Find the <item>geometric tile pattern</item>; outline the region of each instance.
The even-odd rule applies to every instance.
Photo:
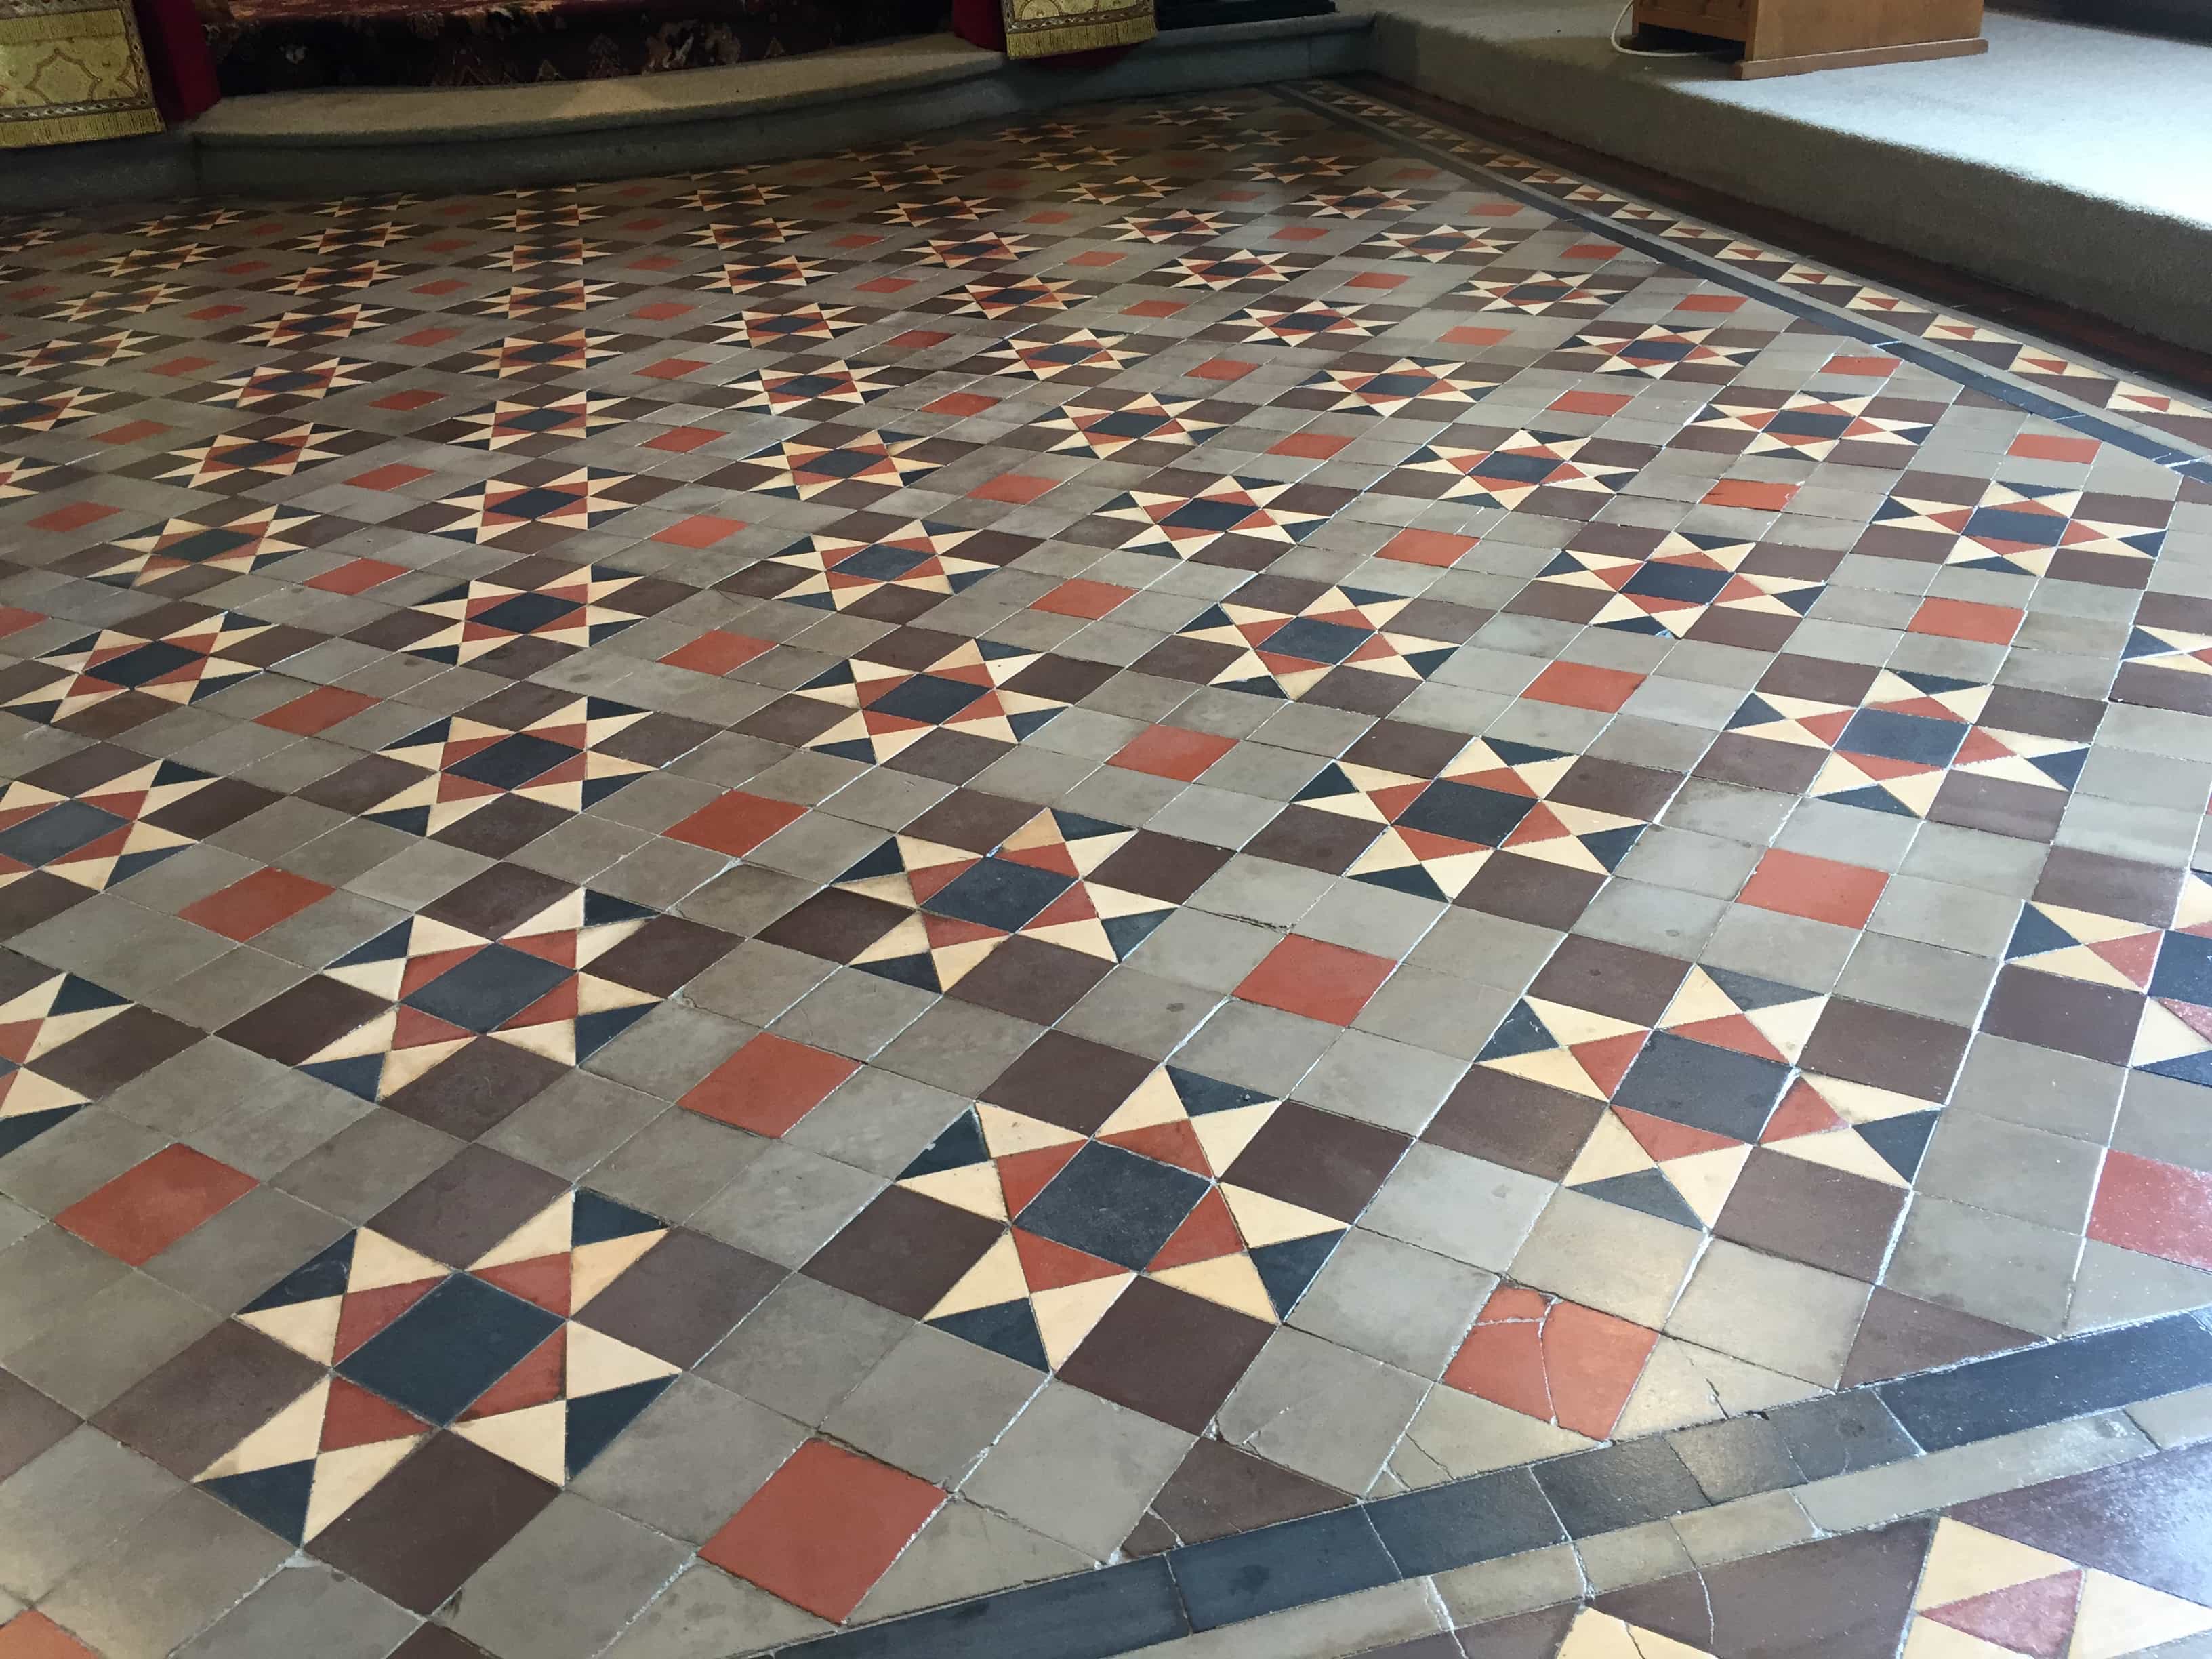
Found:
[[[650,1648],[673,1629],[734,1651],[1050,1573],[1175,1548],[1176,1635],[1211,1607],[1203,1538],[1264,1554],[1259,1527],[1536,1458],[1546,1512],[1615,1524],[1651,1467],[1723,1503],[1716,1443],[1837,1468],[1795,1412],[1833,1389],[2212,1304],[2212,1183],[2192,1133],[2212,1079],[2212,878],[2194,870],[2208,793],[2212,417],[2167,374],[2099,364],[1321,84],[1113,106],[693,178],[617,179],[476,198],[194,205],[9,226],[0,510],[0,1476],[56,1570],[30,1615],[102,1650],[258,1651],[310,1556],[397,1620],[383,1646]],[[2103,1620],[2122,1583],[2201,1606],[2188,1581],[1977,1509],[1948,1519],[2048,1557],[1923,1600],[1913,1643],[2099,1659],[2204,1633],[2168,1607]],[[1680,1605],[1617,1589],[1547,1639],[1756,1659],[1733,1562],[1707,1563]],[[70,1561],[97,1469],[50,1509],[40,1481],[104,1443],[198,1492],[199,1528],[112,1514]],[[116,1549],[161,1551],[159,1618],[102,1577]]]

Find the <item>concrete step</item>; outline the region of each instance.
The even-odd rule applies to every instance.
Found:
[[[1644,58],[1622,56],[1608,45],[1620,0],[1343,0],[1347,8],[1376,15],[1375,68],[1392,77],[1537,131],[2107,318],[2154,337],[2212,350],[2212,45],[2139,36],[2036,18],[1990,14],[1987,55],[1742,82],[1711,58]]]

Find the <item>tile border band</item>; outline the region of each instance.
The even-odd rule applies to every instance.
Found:
[[[1667,1439],[1674,1429],[1344,1507],[775,1648],[775,1659],[1099,1659],[1347,1595],[1722,1507],[1704,1496]],[[1745,1418],[1790,1413],[1797,1426],[1839,1431],[1865,1421],[1870,1407],[1888,1416],[1907,1437],[1803,1484],[1878,1469],[2172,1396],[2212,1383],[2212,1310],[2200,1310],[2084,1334],[1808,1399]],[[1633,1501],[1596,1501],[1620,1492],[1641,1495]]]
[[[2106,411],[2085,410],[2008,381],[2000,374],[1947,355],[1927,343],[1872,326],[1852,313],[1698,253],[1694,249],[1536,190],[1480,162],[1333,103],[1312,92],[1313,82],[1279,84],[1272,89],[1286,100],[1340,124],[1384,138],[1480,185],[1709,281],[1858,341],[2033,415],[2042,416],[2192,478],[2212,483],[2212,448],[2191,448],[2169,434],[2136,429],[2116,421]],[[1395,111],[1408,121],[1435,128],[1441,124],[1412,111]],[[1346,88],[1352,96],[1379,107],[1394,108],[1370,94]],[[1470,134],[1470,140],[1502,152],[1503,147]],[[1670,211],[1676,222],[1705,222]]]

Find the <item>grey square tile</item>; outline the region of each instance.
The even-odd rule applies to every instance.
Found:
[[[1105,1559],[1119,1546],[1188,1450],[1193,1437],[1054,1380],[1048,1383],[986,1454],[960,1489],[963,1497],[1080,1551],[1093,1560]]]
[[[942,1486],[956,1486],[1043,1383],[1042,1373],[927,1326],[915,1326],[904,1335],[869,1375],[832,1410],[822,1425],[827,1433]]]
[[[1415,1375],[1433,1379],[1441,1376],[1496,1281],[1496,1275],[1360,1227],[1350,1230],[1299,1302],[1289,1322],[1292,1326]]]

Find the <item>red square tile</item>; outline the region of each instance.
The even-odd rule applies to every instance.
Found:
[[[954,392],[939,398],[925,406],[926,412],[963,417],[981,413],[996,405],[1000,399],[973,392]]]
[[[2022,434],[2008,447],[2008,453],[2011,456],[2051,461],[2084,463],[2094,461],[2100,447],[2098,441],[2093,439],[2042,434]]]
[[[287,871],[272,867],[262,869],[189,905],[179,913],[184,920],[234,940],[248,940],[309,907],[334,890],[331,887]]]
[[[437,297],[461,291],[466,285],[458,279],[448,278],[431,281],[415,285],[410,292]],[[441,238],[432,244],[434,247],[442,243],[447,249],[455,249],[464,245],[450,238]]]
[[[98,434],[98,441],[111,445],[124,445],[155,436],[171,429],[168,426],[155,421],[142,419],[122,423]]]
[[[1289,457],[1317,460],[1326,460],[1333,458],[1353,441],[1348,437],[1314,433],[1300,433],[1289,435],[1270,447],[1267,453]]]
[[[102,1659],[96,1650],[82,1644],[43,1614],[33,1611],[25,1611],[0,1628],[0,1659]]]
[[[741,857],[803,815],[804,807],[739,790],[732,790],[662,832],[667,837]]]
[[[672,320],[687,314],[696,308],[693,306],[672,301],[658,301],[636,307],[629,315],[637,319],[653,321]]]
[[[316,590],[349,594],[360,594],[403,573],[407,567],[362,556],[309,580],[305,585]]]
[[[2212,1175],[2114,1150],[2106,1156],[2091,1215],[2087,1236],[2102,1243],[2212,1271]]]
[[[1879,356],[1838,356],[1830,360],[1823,371],[1827,374],[1869,378],[1887,378],[1900,366],[1898,359]]]
[[[1908,626],[1908,632],[2000,645],[2009,644],[2023,622],[2024,611],[2014,607],[1940,598],[1924,599]]]
[[[1738,902],[1852,928],[1863,928],[1889,878],[1883,872],[1774,848],[1765,854],[1738,896]]]
[[[1553,411],[1604,416],[1609,416],[1618,413],[1633,400],[1629,394],[1578,392],[1565,393],[1548,406]]]
[[[1134,594],[1136,590],[1100,581],[1078,578],[1066,580],[1031,604],[1030,608],[1061,615],[1092,618],[1103,617]]]
[[[1000,475],[969,492],[969,498],[1020,505],[1033,501],[1058,486],[1062,480],[1015,473]]]
[[[1443,342],[1455,344],[1486,345],[1498,343],[1510,337],[1510,331],[1503,328],[1479,325],[1460,325],[1447,331],[1440,337]]]
[[[709,366],[706,361],[672,357],[641,368],[634,372],[643,377],[661,380],[672,380],[685,378]]]
[[[1601,712],[1617,712],[1642,683],[1643,677],[1629,672],[1556,660],[1541,671],[1522,695],[1527,698]]]
[[[708,631],[688,644],[659,659],[662,664],[720,676],[774,648],[773,642],[719,629]]]
[[[344,481],[350,486],[375,491],[388,492],[432,475],[430,470],[399,463],[392,463],[370,470]]]
[[[342,687],[323,685],[255,718],[255,724],[301,735],[317,734],[377,704],[380,699]]]
[[[822,1618],[842,1622],[946,1498],[939,1487],[818,1438],[803,1445],[699,1552],[703,1559]]]
[[[1378,552],[1378,557],[1438,568],[1449,568],[1479,544],[1479,538],[1415,528],[1401,529]]]
[[[923,350],[941,343],[952,337],[949,332],[942,331],[915,329],[904,331],[887,343],[890,347],[900,350]]]
[[[1493,1292],[1442,1379],[1451,1387],[1595,1439],[1609,1438],[1657,1340],[1656,1332],[1591,1309],[1522,1288],[1504,1285]]]
[[[1679,302],[1676,310],[1705,313],[1731,313],[1740,309],[1745,302],[1744,296],[1734,295],[1689,295]]]
[[[425,389],[418,389],[395,392],[372,401],[371,406],[401,412],[411,412],[443,400],[446,394]]]
[[[120,509],[88,502],[64,505],[30,520],[33,528],[56,532],[67,532],[82,528],[113,515]]]
[[[1364,289],[1393,289],[1403,284],[1407,278],[1403,274],[1379,272],[1364,272],[1352,277],[1344,284],[1345,288]]]
[[[1237,380],[1258,368],[1255,363],[1223,356],[1215,356],[1189,370],[1189,377],[1219,381]]]
[[[1236,995],[1244,1000],[1338,1025],[1349,1025],[1396,966],[1389,959],[1293,933],[1282,939],[1237,987]]]
[[[688,1109],[768,1137],[781,1137],[860,1068],[856,1061],[766,1032],[752,1038],[681,1098],[680,1104]]]
[[[1309,225],[1294,225],[1278,231],[1273,240],[1289,242],[1303,242],[1320,239],[1328,234],[1322,227]]]
[[[1721,479],[1701,499],[1701,504],[1776,512],[1788,506],[1797,492],[1798,486],[1784,483],[1741,479]]]
[[[1619,256],[1624,251],[1620,246],[1608,242],[1594,240],[1575,244],[1566,250],[1563,257],[1571,259],[1608,260]]]
[[[1133,738],[1109,760],[1110,765],[1183,781],[1193,781],[1235,746],[1235,739],[1164,725],[1154,725]]]
[[[1162,318],[1176,315],[1188,307],[1187,303],[1166,299],[1152,299],[1138,302],[1124,308],[1122,315],[1146,318]]]
[[[258,1185],[252,1177],[179,1143],[153,1155],[63,1211],[55,1219],[59,1225],[123,1261],[140,1267]]]
[[[882,276],[855,284],[859,291],[875,294],[895,294],[914,285],[914,279]]]
[[[182,377],[215,365],[215,359],[194,356],[188,356],[169,360],[150,367],[148,372],[168,377]],[[215,320],[222,316],[243,308],[234,307],[210,307],[206,313],[191,313],[201,320]]]
[[[460,332],[459,329],[445,327],[426,327],[400,337],[398,343],[411,347],[428,348],[441,345],[457,337]]]
[[[1073,257],[1066,262],[1069,266],[1086,268],[1105,268],[1121,262],[1126,257],[1121,253],[1103,250],[1093,250]]]
[[[642,447],[666,453],[688,453],[730,434],[718,428],[692,426],[682,426],[671,428],[646,441]]]
[[[714,545],[746,527],[744,521],[710,515],[693,515],[665,527],[650,538],[656,543],[698,549]]]

